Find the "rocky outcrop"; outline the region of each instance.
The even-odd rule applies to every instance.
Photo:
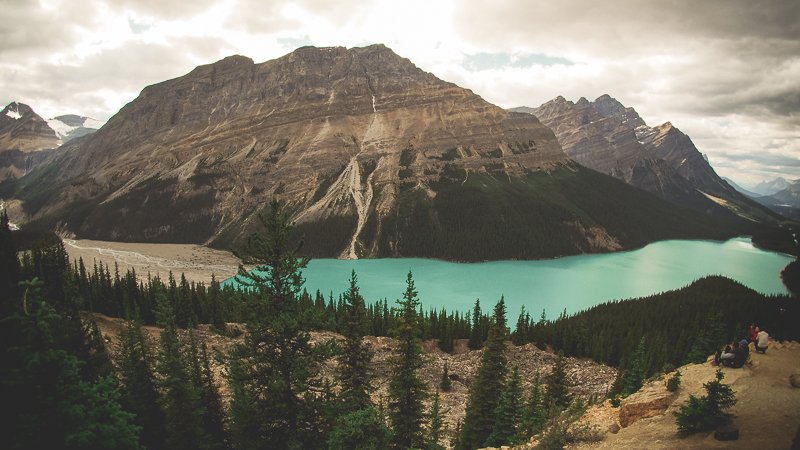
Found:
[[[619,424],[623,429],[641,419],[664,414],[667,409],[677,397],[677,393],[670,392],[664,389],[653,388],[637,392],[624,399],[621,403],[619,409]]]
[[[564,150],[569,156],[585,166],[610,175],[674,203],[707,213],[739,216],[752,220],[774,220],[774,216],[734,189],[718,176],[705,158],[697,149],[689,137],[668,122],[656,127],[649,127],[633,108],[627,107],[608,95],[604,95],[591,102],[583,97],[574,103],[560,96],[536,108],[522,108],[514,109],[534,114],[555,132]]]
[[[667,392],[662,379],[647,383],[636,393],[625,399],[619,408],[615,408],[607,401],[588,409],[581,422],[606,432],[602,442],[574,444],[569,448],[613,449],[624,448],[684,449],[697,450],[723,445],[713,441],[714,431],[695,433],[687,436],[679,434],[673,413],[686,403],[690,396],[700,397],[707,394],[703,384],[714,379],[717,367],[707,363],[691,364],[680,367],[682,375],[680,387],[673,395]],[[732,424],[739,432],[736,448],[788,448],[797,430],[796,425],[800,420],[800,399],[795,389],[786,382],[790,375],[796,373],[800,360],[800,344],[793,342],[777,342],[781,347],[773,346],[771,341],[771,347],[767,354],[751,353],[752,363],[740,369],[722,368],[724,376],[723,382],[733,388],[737,401],[730,412],[736,416]],[[618,419],[621,426],[624,420],[628,425],[613,433],[613,425]],[[623,416],[623,410],[627,403],[629,411]]]

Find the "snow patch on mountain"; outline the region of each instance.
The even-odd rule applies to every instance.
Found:
[[[21,114],[16,110],[9,109],[6,113],[7,116],[16,120],[20,119],[21,118]]]
[[[75,138],[90,134],[94,132],[102,126],[103,122],[92,118],[74,115],[63,115],[47,120],[48,126],[55,131],[56,135],[65,143]]]

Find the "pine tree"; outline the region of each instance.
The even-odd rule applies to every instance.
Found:
[[[213,273],[212,278],[208,290],[208,296],[207,300],[208,304],[208,315],[212,326],[219,332],[225,333],[226,329],[226,324],[224,319],[224,315],[221,296],[220,283],[216,279]]]
[[[218,390],[214,382],[206,343],[202,342],[198,345],[194,329],[189,329],[189,342],[187,354],[190,376],[194,389],[199,393],[199,402],[202,412],[202,427],[207,436],[207,449],[225,449],[225,433],[223,424],[224,416]]]
[[[420,330],[418,310],[419,302],[412,275],[410,271],[407,276],[407,286],[402,300],[398,300],[399,309],[394,332],[399,344],[393,356],[392,363],[393,368],[389,386],[389,413],[394,435],[394,443],[396,447],[405,448],[421,445],[422,439],[423,401],[425,394],[425,387],[417,372],[422,366],[423,362],[419,339]]]
[[[497,407],[500,395],[503,389],[503,380],[506,374],[505,338],[507,333],[505,318],[505,301],[501,298],[494,309],[494,313],[485,347],[473,386],[471,387],[464,420],[459,436],[458,449],[471,449],[483,446],[492,431],[495,421],[494,413]]]
[[[520,375],[517,366],[514,366],[509,380],[502,393],[497,407],[495,410],[495,421],[492,432],[488,438],[486,444],[490,446],[497,447],[504,445],[511,445],[519,443],[522,438],[523,394]]]
[[[566,373],[566,360],[560,352],[556,359],[554,367],[550,374],[545,377],[547,389],[546,396],[548,405],[548,409],[552,408],[556,411],[561,411],[567,408],[571,401],[571,396],[569,389],[571,384]]]
[[[0,415],[4,418],[0,423],[0,432],[4,437],[3,446],[8,449],[57,448],[70,449],[103,448],[139,449],[139,428],[133,423],[134,415],[123,410],[119,401],[119,393],[112,378],[102,377],[95,381],[81,376],[81,361],[72,353],[74,349],[69,346],[70,337],[63,334],[65,327],[65,318],[44,299],[41,283],[36,279],[21,285],[20,311],[0,319],[0,358],[3,362],[3,369],[0,373]]]
[[[691,433],[710,430],[731,422],[734,417],[728,410],[736,404],[735,394],[728,384],[721,383],[724,376],[722,370],[718,369],[714,380],[708,382],[703,385],[706,391],[706,395],[700,398],[690,395],[688,401],[677,410],[674,414],[680,433]]]
[[[172,449],[192,449],[207,448],[208,440],[204,430],[202,418],[204,413],[200,400],[200,394],[195,388],[187,362],[182,356],[183,349],[178,339],[177,331],[172,325],[161,331],[159,353],[157,359],[156,370],[158,374],[158,385],[162,393],[161,400],[161,407],[164,412],[167,446]]]
[[[452,382],[449,377],[448,366],[447,362],[445,362],[440,380],[439,387],[443,392],[449,392],[452,388]]]
[[[385,424],[384,419],[378,410],[372,406],[345,414],[339,421],[339,424],[333,429],[328,438],[328,450],[379,449],[389,448],[391,444],[391,432]]]
[[[152,370],[150,364],[150,357],[146,341],[141,326],[138,322],[131,320],[126,322],[125,328],[120,335],[120,341],[116,359],[122,383],[121,389],[123,402],[128,410],[136,415],[135,423],[141,427],[141,442],[147,449],[154,449],[165,448],[165,433],[163,425],[164,417],[159,404],[159,395],[156,389]]]
[[[363,339],[367,324],[366,312],[363,298],[359,292],[355,271],[351,272],[350,285],[344,296],[344,314],[343,332],[345,339],[343,353],[341,357],[338,372],[338,377],[341,388],[340,397],[344,406],[344,411],[349,412],[365,408],[372,405],[369,398],[370,386],[370,375],[368,365],[372,356],[370,351],[364,344]]]
[[[234,448],[243,450],[267,448],[263,441],[265,432],[263,423],[259,416],[260,412],[260,406],[257,400],[259,393],[257,387],[249,372],[242,361],[236,358],[231,358],[228,363],[227,376],[231,391],[230,416],[230,430],[231,438]]]
[[[300,243],[292,245],[292,228],[288,214],[279,202],[273,200],[267,213],[258,215],[262,230],[250,236],[243,251],[245,264],[255,264],[255,270],[249,272],[240,264],[237,281],[249,289],[254,299],[252,320],[248,321],[244,342],[236,346],[230,355],[228,377],[233,393],[231,408],[232,429],[236,447],[241,448],[315,448],[323,445],[321,414],[315,408],[318,404],[310,386],[323,356],[311,349],[309,334],[302,327],[298,298],[302,289],[303,279],[301,271],[308,263],[308,258],[299,258]]]
[[[472,316],[472,325],[467,347],[472,350],[480,349],[483,343],[482,336],[482,330],[481,326],[482,318],[482,314],[480,304],[480,300],[476,299],[473,309]]]
[[[624,371],[620,383],[621,395],[627,396],[639,390],[641,387],[646,374],[647,359],[645,340],[643,335],[628,362],[627,367]]]
[[[537,372],[534,377],[530,394],[524,408],[523,413],[522,425],[524,430],[523,435],[529,437],[541,432],[545,425],[548,416],[544,393],[542,389],[542,384],[539,372]]]
[[[530,321],[530,318],[523,305],[521,308],[520,314],[518,318],[514,332],[512,334],[512,343],[517,346],[522,345],[526,342],[528,335],[528,329]]]
[[[431,406],[431,409],[429,415],[429,420],[430,424],[428,436],[426,440],[425,447],[426,450],[444,450],[444,447],[439,444],[443,431],[443,423],[439,392],[437,391],[434,396]]]

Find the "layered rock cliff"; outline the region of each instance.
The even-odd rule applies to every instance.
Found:
[[[461,259],[528,258],[625,248],[668,237],[719,237],[733,231],[680,211],[603,178],[599,179],[568,160],[552,132],[531,115],[509,112],[487,102],[474,93],[426,73],[381,44],[362,48],[301,48],[281,58],[259,64],[236,55],[196,69],[181,77],[147,87],[95,134],[67,144],[42,168],[19,182],[15,194],[22,198],[34,221],[85,237],[113,240],[164,242],[205,242],[228,247],[252,229],[254,216],[274,197],[287,203],[310,251],[314,256],[430,256]]]

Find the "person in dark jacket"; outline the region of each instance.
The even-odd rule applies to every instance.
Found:
[[[735,368],[741,368],[744,364],[746,356],[745,357],[744,349],[742,349],[738,341],[733,343],[732,347],[730,352],[725,352],[720,356],[720,360],[722,364],[728,367]]]

